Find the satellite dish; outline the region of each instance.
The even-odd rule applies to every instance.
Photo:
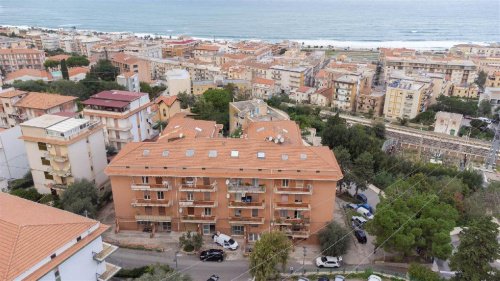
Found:
[[[284,138],[282,137],[278,140],[282,143],[284,143]]]
[[[279,139],[277,138],[273,141],[277,144],[279,141]]]
[[[229,185],[230,182],[229,179],[225,179],[227,180],[225,181],[226,185]]]

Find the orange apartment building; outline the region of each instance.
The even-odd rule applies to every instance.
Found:
[[[166,141],[131,143],[124,147],[105,170],[111,181],[115,207],[117,229],[142,231],[146,226],[154,232],[185,231],[191,230],[207,235],[218,231],[253,242],[265,231],[282,230],[292,239],[314,239],[316,232],[333,219],[336,188],[337,182],[343,177],[332,150],[327,147],[304,146],[299,135],[286,124],[275,126],[270,122],[260,122],[254,130],[256,136],[244,138],[205,138],[185,137]],[[268,131],[269,137],[258,137]]]
[[[44,68],[45,55],[44,51],[33,49],[25,49],[20,48],[16,49],[0,49],[0,65],[7,73],[22,69],[34,69],[43,70]]]

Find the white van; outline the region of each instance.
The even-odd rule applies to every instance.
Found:
[[[217,233],[213,235],[213,241],[221,246],[226,249],[235,250],[238,248],[238,243],[229,236],[224,234],[218,233]]]
[[[366,217],[366,218],[371,220],[372,218],[373,220],[373,215],[370,211],[363,207],[359,207],[355,210],[360,214],[361,214]]]

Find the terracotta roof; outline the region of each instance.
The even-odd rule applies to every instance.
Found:
[[[139,92],[140,93],[127,91],[117,90],[109,90],[107,91],[103,91],[91,96],[91,98],[98,99],[103,99],[121,101],[125,101],[130,102],[140,98],[141,97],[149,94],[145,93]]]
[[[58,55],[47,57],[47,60],[58,61],[58,62],[64,59],[65,60],[66,60],[72,56],[69,55],[61,54],[59,55]]]
[[[10,98],[24,94],[25,94],[29,92],[17,90],[13,88],[9,88],[11,89],[6,89],[2,91],[0,89],[0,98]]]
[[[279,120],[275,121],[265,121],[251,122],[245,132],[247,138],[252,139],[274,141],[278,138],[279,143],[279,138],[283,138],[283,142],[280,144],[287,145],[303,145],[301,131],[299,127],[295,121],[287,120]],[[272,137],[272,140],[269,138]]]
[[[0,193],[0,280],[12,280],[33,267],[43,260],[49,258],[58,249],[72,241],[76,241],[76,238],[91,228],[99,225],[99,222],[58,209],[30,201],[4,193]],[[74,245],[80,250],[85,244],[80,241]],[[52,269],[53,268],[45,268],[45,273]],[[33,274],[41,275],[41,273],[34,272]]]
[[[309,91],[315,89],[310,87],[304,86],[300,86],[297,90],[297,92],[300,92],[305,93]]]
[[[223,178],[238,177],[282,178],[339,181],[342,177],[342,173],[333,153],[328,147],[294,146],[277,144],[262,140],[235,138],[203,138],[197,139],[186,138],[170,142],[139,142],[127,144],[106,168],[106,174],[111,175],[121,175],[125,176],[138,175],[163,175],[168,174],[178,176],[192,176],[225,177]]]
[[[328,74],[326,70],[322,69],[320,70],[319,70],[315,77],[315,78],[320,79],[324,79],[328,77]]]
[[[172,106],[177,99],[177,95],[173,95],[175,96],[162,96],[158,97],[155,101],[156,104],[159,104],[161,102],[165,103],[168,107]]]
[[[319,89],[315,92],[315,93],[319,94],[325,97],[325,98],[330,99],[333,97],[333,88],[321,88]]]
[[[42,54],[45,52],[35,49],[24,49],[20,48],[18,49],[0,49],[0,53],[1,55],[10,54]]]
[[[214,45],[198,45],[200,46],[196,46],[195,49],[196,50],[212,51],[217,52],[219,49],[219,47]]]
[[[15,80],[22,77],[27,76],[38,78],[41,80],[45,78],[48,80],[52,80],[52,76],[49,72],[45,70],[29,69],[21,69],[7,74],[5,81]]]
[[[69,96],[65,96],[56,94],[33,92],[29,92],[28,95],[23,98],[14,105],[16,107],[30,108],[37,109],[41,109],[45,110],[73,101],[77,99],[77,97]]]
[[[85,67],[72,67],[74,68],[69,68],[68,71],[69,77],[71,77],[80,74],[85,74],[89,72],[89,69]]]
[[[275,81],[270,79],[267,79],[258,77],[256,78],[251,82],[254,84],[262,84],[270,86],[274,86],[275,85]]]
[[[134,56],[121,52],[119,52],[112,57],[112,61],[124,64],[133,64],[138,62],[138,58]]]
[[[222,128],[217,125],[215,121],[197,120],[187,117],[186,114],[178,113],[170,118],[167,127],[163,131],[159,137],[157,141],[170,141],[174,139],[185,138],[214,138],[218,137],[219,132]]]

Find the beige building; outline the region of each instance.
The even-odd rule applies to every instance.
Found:
[[[274,95],[279,92],[279,89],[277,88],[274,80],[257,77],[252,82],[252,96],[253,98],[262,99],[268,99]]]
[[[184,69],[174,69],[166,72],[167,88],[168,93],[172,96],[177,95],[180,93],[191,93],[191,80],[190,75],[188,71]]]
[[[24,49],[21,48],[17,49],[0,49],[0,65],[7,73],[22,69],[32,69],[43,70],[44,68],[45,55],[44,51],[33,49]]]
[[[289,96],[290,99],[294,102],[298,104],[299,103],[303,104],[308,103],[310,103],[310,97],[316,90],[315,88],[304,86],[300,86],[299,88],[291,90]]]
[[[267,105],[267,103],[262,100],[258,99],[254,99],[252,100],[234,102],[229,103],[229,132],[231,133],[240,128],[243,130],[245,130],[251,122],[263,121],[267,121],[290,120],[289,116],[285,112],[271,107]]]
[[[154,103],[156,108],[152,110],[157,112],[156,113],[154,120],[155,121],[167,122],[170,118],[176,114],[181,112],[181,109],[180,102],[177,98],[177,96],[161,96],[156,99]]]
[[[454,136],[458,135],[461,125],[463,118],[461,114],[452,113],[440,111],[436,113],[436,120],[434,126],[434,132],[436,132]]]
[[[300,87],[305,85],[305,81],[307,73],[310,69],[306,67],[300,66],[274,65],[270,67],[270,68],[266,78],[274,80],[277,87],[282,91],[288,93],[292,90],[298,89]]]
[[[30,120],[21,124],[22,136],[25,146],[35,187],[40,193],[57,193],[62,192],[77,179],[86,179],[95,183],[97,187],[103,186],[108,179],[104,172],[107,162],[103,129],[103,125],[99,122],[47,114]]]
[[[387,118],[397,119],[395,118],[408,119],[413,119],[421,112],[426,110],[432,90],[431,84],[424,83],[405,80],[392,80],[387,86],[384,104],[384,116]]]
[[[451,96],[456,96],[454,97],[477,99],[479,96],[479,87],[475,84],[464,84],[460,85],[453,85],[451,89]]]
[[[310,103],[314,105],[325,107],[330,107],[333,97],[333,88],[321,88],[317,90],[310,96]]]
[[[367,94],[361,94],[357,97],[356,108],[356,112],[368,114],[372,114],[375,116],[382,116],[384,108],[385,92],[372,92]]]
[[[332,107],[340,109],[346,111],[355,111],[356,98],[359,92],[359,76],[355,75],[341,75],[333,79],[333,90]]]
[[[488,78],[486,82],[486,87],[499,88],[500,88],[500,71],[496,71],[489,75],[488,74]]]

